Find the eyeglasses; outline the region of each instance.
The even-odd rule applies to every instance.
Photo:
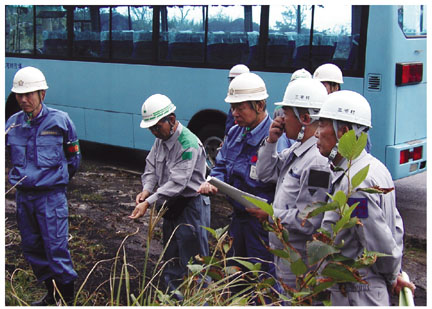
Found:
[[[155,132],[159,132],[161,128],[161,125],[155,124],[157,125],[154,125],[150,127],[149,128],[150,131]]]
[[[160,120],[154,125],[150,127],[149,128],[150,131],[155,132],[160,132],[162,126],[162,122],[163,123],[168,121],[168,117],[165,117]]]

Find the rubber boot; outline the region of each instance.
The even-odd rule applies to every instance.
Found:
[[[47,292],[42,299],[39,300],[31,303],[31,306],[42,306],[55,305],[56,303],[56,301],[54,297],[54,288],[53,284],[52,279],[48,279],[44,281],[47,291]]]
[[[63,304],[63,301],[69,306],[73,305],[75,293],[74,295],[74,281],[72,281],[66,284],[57,284],[58,289],[62,297],[63,298],[62,302]],[[61,299],[60,295],[58,298]]]

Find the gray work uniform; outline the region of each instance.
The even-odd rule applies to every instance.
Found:
[[[395,282],[397,275],[400,273],[403,249],[403,224],[402,219],[396,207],[395,190],[387,194],[370,194],[362,192],[355,192],[347,202],[351,205],[360,202],[351,216],[357,216],[362,221],[362,226],[358,225],[350,229],[343,230],[336,238],[336,243],[345,242],[341,251],[343,255],[352,258],[356,258],[362,255],[364,248],[368,250],[388,254],[388,257],[379,257],[373,267],[360,269],[360,274],[369,284],[350,283],[333,286],[331,290],[332,305],[345,306],[367,306],[376,305],[389,306],[390,302],[387,286]],[[360,156],[353,161],[349,174],[351,178],[360,170],[369,164],[369,171],[365,180],[360,184],[360,188],[376,186],[383,188],[395,188],[390,174],[385,166],[378,160],[363,150]],[[333,193],[341,190],[346,193],[348,192],[348,178],[340,171],[332,173],[332,181]],[[331,232],[331,225],[338,221],[339,215],[335,212],[326,212],[321,226]],[[347,169],[347,159],[340,164],[343,169]],[[346,292],[346,296],[340,291]]]
[[[168,266],[163,273],[171,275],[171,279],[182,277],[186,271],[186,266],[190,258],[198,254],[205,256],[209,255],[207,231],[202,226],[210,227],[210,201],[208,196],[204,196],[197,193],[199,186],[205,181],[206,165],[206,156],[204,148],[201,142],[190,130],[179,123],[176,132],[166,141],[156,139],[147,157],[145,171],[142,177],[143,189],[153,193],[146,200],[151,204],[162,205],[165,201],[178,196],[189,198],[187,205],[179,216],[173,219],[164,219],[163,228],[164,246],[176,227],[179,226],[164,255],[165,261],[174,258],[178,258],[174,266]]]
[[[302,255],[304,262],[306,259],[306,242],[312,240],[311,236],[321,225],[322,215],[308,219],[304,226],[300,225],[307,214],[306,206],[311,205],[315,202],[324,202],[329,188],[330,172],[327,159],[320,154],[316,146],[317,139],[313,136],[303,143],[297,142],[288,149],[283,150],[278,156],[276,151],[277,143],[264,143],[258,151],[257,176],[263,182],[277,182],[275,197],[273,204],[274,215],[281,219],[281,223],[289,231],[289,242]],[[295,287],[296,276],[291,271],[289,266],[280,258],[275,255],[276,273],[277,277],[290,287]],[[270,233],[270,245],[272,249],[283,249],[283,245],[277,238],[274,233]]]

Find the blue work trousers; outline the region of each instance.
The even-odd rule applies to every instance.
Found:
[[[24,256],[31,266],[39,282],[49,279],[55,279],[58,283],[63,284],[69,283],[77,278],[77,274],[73,268],[71,257],[68,248],[68,207],[65,188],[58,188],[58,189],[47,191],[27,191],[17,190],[16,197],[18,227],[20,231],[22,240],[21,246],[23,251]]]
[[[202,226],[210,227],[210,200],[208,196],[199,195],[188,202],[188,205],[177,219],[171,220],[164,219],[163,226],[163,233],[164,247],[167,243],[175,230],[175,233],[169,243],[164,256],[164,260],[175,259],[168,264],[164,271],[164,277],[167,284],[172,280],[179,280],[186,274],[187,268],[186,266],[191,258],[198,254],[205,256],[209,256],[208,238],[207,231]]]
[[[262,270],[274,276],[275,276],[275,269],[273,261],[273,256],[267,248],[263,245],[263,241],[268,247],[269,241],[269,237],[268,232],[264,230],[258,219],[250,215],[239,215],[234,214],[229,230],[229,234],[233,239],[233,245],[229,252],[229,256],[242,257],[249,257],[251,258],[250,262],[255,263],[262,263]],[[254,259],[254,258],[259,258],[262,260]]]

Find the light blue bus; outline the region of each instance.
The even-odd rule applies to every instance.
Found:
[[[226,117],[229,106],[224,100],[228,85],[228,71],[234,64],[243,63],[265,80],[269,92],[268,107],[270,114],[274,108],[273,103],[281,100],[291,75],[296,69],[305,68],[312,73],[319,65],[329,62],[338,65],[344,73],[343,89],[354,90],[364,95],[372,105],[372,128],[370,132],[373,154],[388,166],[394,180],[426,170],[426,29],[427,13],[424,5],[393,6],[309,5],[273,5],[93,6],[7,5],[5,9],[6,22],[5,51],[5,88],[8,97],[14,74],[19,68],[32,65],[41,69],[46,76],[49,86],[45,104],[69,112],[76,126],[81,140],[149,151],[154,140],[149,130],[140,129],[140,108],[143,101],[152,94],[159,93],[167,95],[177,105],[176,117],[200,137],[212,158],[223,137]]]

